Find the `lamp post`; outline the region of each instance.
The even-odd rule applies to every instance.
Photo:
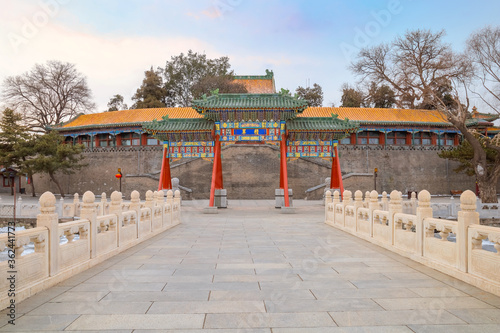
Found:
[[[374,171],[374,189],[376,192],[376,180],[378,172],[378,168],[375,168]]]
[[[118,173],[114,176],[119,179],[119,190],[121,194],[122,191],[122,175],[121,168],[118,168]]]

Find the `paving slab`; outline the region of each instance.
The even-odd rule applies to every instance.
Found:
[[[236,332],[261,333],[304,333],[341,332],[345,333],[472,332],[500,332],[500,298],[439,272],[324,224],[324,206],[319,202],[294,200],[295,214],[287,215],[275,210],[273,201],[237,200],[216,215],[203,215],[203,201],[183,201],[183,223],[18,304],[16,326],[8,325],[5,316],[0,322],[0,331],[37,332],[139,332],[228,333]]]

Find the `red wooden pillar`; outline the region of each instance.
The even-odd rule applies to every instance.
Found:
[[[158,189],[158,191],[160,191],[164,189],[172,189],[171,180],[170,166],[169,164],[168,149],[169,149],[168,145],[164,145],[162,164]]]
[[[280,188],[284,190],[284,201],[285,207],[290,207],[289,204],[288,183],[287,168],[287,158],[286,153],[287,155],[286,140],[286,136],[287,135],[283,134],[282,139],[280,143]]]
[[[335,156],[334,156],[332,161],[331,178],[331,183],[330,188],[333,189],[340,189],[340,194],[342,197],[344,190],[341,171],[340,165],[340,161],[339,159],[337,146],[334,146],[334,152]]]
[[[215,138],[214,157],[214,162],[212,176],[211,188],[209,206],[214,208],[214,203],[215,189],[222,189],[223,187],[222,169],[221,162],[221,146],[219,138],[221,138],[217,134]]]

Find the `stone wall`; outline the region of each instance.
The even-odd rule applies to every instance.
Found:
[[[402,150],[382,149],[378,147],[358,147],[341,146],[339,151],[343,176],[350,175],[344,180],[345,189],[351,190],[356,189],[363,191],[373,190],[373,178],[365,174],[373,172],[373,168],[378,168],[377,190],[381,192],[396,189],[404,193],[428,189],[434,194],[449,194],[451,190],[475,190],[474,178],[452,172],[457,163],[439,158],[437,154],[438,150],[414,150],[406,149]],[[122,168],[122,191],[127,197],[134,188],[140,191],[157,187],[161,165],[161,147],[131,147],[114,149],[95,149],[84,154],[87,167],[72,175],[63,175],[59,177],[66,193],[82,193],[88,190],[98,194],[102,192],[109,194],[115,190],[119,190],[119,181],[115,177],[118,168]],[[222,162],[224,186],[227,190],[228,199],[273,199],[275,188],[279,187],[279,151],[277,146],[269,145],[250,144],[225,146],[222,150]],[[180,179],[180,185],[193,190],[192,199],[205,199],[209,198],[212,169],[212,162],[199,158],[180,160],[171,164],[171,175]],[[293,189],[295,199],[305,199],[305,191],[314,186],[324,183],[325,178],[330,176],[331,163],[320,159],[299,159],[288,162],[289,187]],[[51,191],[58,192],[54,183],[46,176],[36,176],[35,183],[37,192]],[[319,200],[323,191],[316,191]]]

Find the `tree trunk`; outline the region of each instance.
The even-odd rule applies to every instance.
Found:
[[[489,174],[485,177],[477,178],[478,185],[480,193],[479,194],[482,203],[498,203],[497,192],[497,186],[499,175],[497,174]]]
[[[11,195],[12,196],[14,195],[15,187],[15,178],[10,178]]]
[[[62,189],[59,183],[55,178],[53,174],[54,173],[49,173],[49,175],[53,182],[55,183],[59,190],[61,197],[64,198],[64,194]]]
[[[33,175],[31,174],[30,173],[29,177],[32,190],[32,196],[35,197],[36,197],[34,183],[33,179]]]

